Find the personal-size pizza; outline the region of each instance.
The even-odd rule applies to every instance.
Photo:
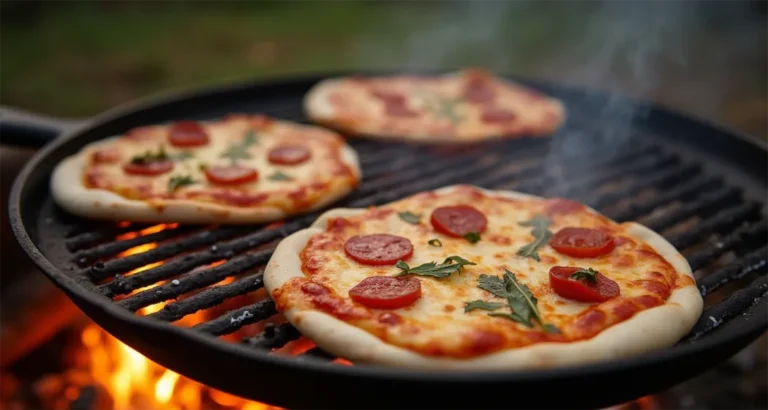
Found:
[[[565,119],[565,109],[561,102],[523,85],[502,79],[480,69],[470,69],[443,75],[421,76],[407,75],[372,77],[344,77],[327,79],[314,86],[305,97],[305,111],[312,120],[349,133],[379,139],[395,139],[429,143],[468,143],[497,138],[510,138],[528,136],[546,136],[558,129]]]
[[[513,192],[491,191],[460,185],[422,193],[372,209],[337,209],[326,212],[312,226],[281,241],[265,270],[265,284],[277,307],[291,324],[328,352],[356,361],[410,368],[502,369],[551,367],[614,359],[671,346],[689,331],[701,313],[703,303],[687,261],[662,237],[637,223],[618,224],[579,203],[563,199],[546,199]]]
[[[135,128],[123,135],[90,144],[58,165],[51,180],[52,192],[57,203],[74,214],[91,218],[148,222],[219,223],[224,224],[269,222],[291,215],[319,208],[347,194],[359,184],[360,174],[357,155],[338,134],[321,128],[272,119],[261,115],[231,115],[221,120],[208,122],[181,121],[169,124]]]

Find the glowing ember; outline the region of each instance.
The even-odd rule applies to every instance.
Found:
[[[251,401],[213,389],[186,378],[151,361],[136,351],[111,336],[94,324],[90,324],[82,331],[81,339],[89,357],[87,369],[93,381],[100,382],[112,400],[112,409],[144,408],[161,409],[193,409],[225,407],[229,409],[257,410],[275,410],[281,408]],[[80,389],[74,388],[64,392],[76,398]]]

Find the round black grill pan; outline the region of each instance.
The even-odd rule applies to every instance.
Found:
[[[263,288],[261,272],[276,241],[309,224],[317,214],[295,217],[280,225],[236,227],[171,226],[143,235],[126,235],[148,226],[87,221],[68,215],[54,205],[47,184],[54,165],[89,142],[123,132],[135,126],[181,119],[214,119],[233,112],[262,113],[289,120],[305,121],[301,109],[302,95],[324,75],[195,91],[157,98],[105,113],[50,143],[25,167],[14,185],[9,205],[10,220],[17,238],[33,260],[96,323],[154,361],[201,382],[244,397],[292,408],[389,407],[604,407],[659,391],[705,370],[734,354],[766,330],[768,246],[765,202],[768,191],[767,156],[765,145],[725,128],[618,96],[530,81],[521,81],[566,102],[570,116],[566,126],[550,139],[519,139],[458,148],[433,147],[351,140],[360,155],[365,177],[361,188],[337,205],[359,207],[385,203],[420,191],[456,183],[470,183],[493,189],[514,189],[541,195],[569,196],[585,202],[618,221],[637,220],[660,232],[685,254],[695,271],[706,302],[703,318],[677,346],[656,353],[594,365],[520,372],[484,373],[418,372],[361,365],[343,366],[316,347],[294,358],[269,353],[301,336],[289,325],[266,326],[263,331],[234,343],[220,339],[275,316],[274,304],[267,298],[228,310],[192,327],[181,326],[185,317]],[[57,132],[50,127],[43,129],[15,123],[4,117],[0,127],[3,143],[31,144],[30,134],[42,142]],[[122,252],[152,242],[156,247],[130,256],[115,257]],[[163,308],[143,318],[135,311],[165,301]],[[228,276],[236,278],[231,283],[211,287]],[[125,274],[152,264],[139,273]]]

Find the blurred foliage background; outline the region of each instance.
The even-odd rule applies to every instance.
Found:
[[[207,2],[197,1],[54,1],[40,2],[4,0],[0,3],[0,103],[58,116],[90,116],[121,103],[161,91],[304,72],[349,69],[453,68],[478,65],[501,72],[624,92],[727,123],[749,133],[765,137],[768,133],[766,1],[581,2],[573,1],[508,2],[500,1],[427,2],[371,1],[290,1],[272,2],[238,1]]]

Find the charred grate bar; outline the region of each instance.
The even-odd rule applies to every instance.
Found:
[[[768,224],[760,212],[759,204],[743,201],[740,190],[725,185],[721,179],[703,174],[701,164],[686,161],[654,144],[635,144],[632,151],[619,147],[597,147],[571,152],[554,152],[538,141],[521,144],[495,144],[466,148],[420,147],[409,149],[397,144],[353,143],[360,153],[364,179],[358,190],[334,206],[345,207],[364,207],[386,203],[422,191],[458,183],[471,183],[494,189],[509,187],[537,194],[568,196],[600,209],[608,207],[606,214],[619,221],[636,220],[675,203],[682,204],[653,217],[645,224],[659,232],[698,216],[701,220],[686,232],[664,235],[680,250],[699,245],[687,258],[694,270],[704,269],[727,253],[745,256],[699,279],[700,291],[704,296],[731,282],[765,274],[768,266],[768,248],[764,245]],[[131,225],[73,232],[68,235],[66,246],[73,254],[73,259],[83,267],[75,278],[95,284],[98,292],[109,298],[131,294],[115,302],[132,312],[162,302],[167,304],[147,317],[172,323],[199,311],[219,306],[225,301],[264,288],[261,267],[271,258],[273,242],[311,224],[322,211],[290,219],[283,224],[237,227],[175,226],[144,235],[124,236],[151,227],[147,225]],[[234,333],[244,326],[260,322],[276,314],[274,303],[267,298],[229,311],[214,319],[195,325],[192,329],[217,336]],[[721,322],[749,308],[748,300],[766,296],[760,279],[748,292],[738,293],[708,309],[689,337],[693,340],[717,328],[710,316]],[[269,324],[258,335],[244,338],[242,344],[265,350],[279,348],[301,336],[290,324]],[[153,249],[117,259],[105,260],[129,249],[150,243],[158,244]],[[299,355],[300,360],[333,359],[317,347]],[[130,273],[151,263],[163,263],[137,273]],[[644,191],[655,192],[652,197],[642,197]],[[216,285],[228,277],[232,283]],[[145,291],[140,288],[157,285]]]

